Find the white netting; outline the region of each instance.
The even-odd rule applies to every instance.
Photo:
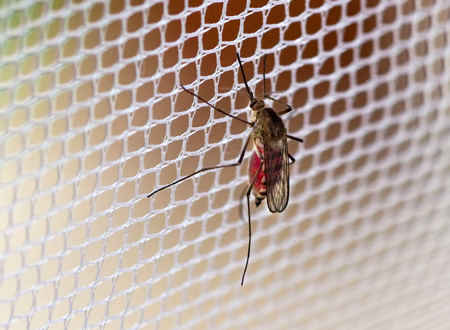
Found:
[[[9,329],[448,329],[450,322],[450,156],[450,86],[448,42],[450,4],[449,0],[299,1],[138,1],[10,1],[0,2],[0,328]],[[247,160],[239,167],[206,173],[147,199],[149,192],[199,168],[236,161],[250,128],[218,113],[180,89],[181,84],[229,112],[248,119],[248,103],[234,53],[240,52],[248,81],[257,96],[262,92],[262,56],[267,54],[267,86],[295,110],[284,118],[289,134],[305,139],[304,145],[289,141],[289,151],[298,160],[291,168],[291,191],[289,207],[281,214],[270,214],[265,203],[257,210],[252,203],[253,235],[252,255],[244,287],[239,286],[247,249],[246,205],[242,195],[247,183]]]

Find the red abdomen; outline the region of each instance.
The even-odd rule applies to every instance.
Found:
[[[263,149],[258,147],[258,153],[255,147],[250,157],[249,166],[249,183],[251,184],[253,181],[255,179],[254,183],[252,190],[256,198],[256,205],[258,206],[265,197],[266,199],[266,181],[265,166],[263,162],[261,167],[261,159],[258,154],[262,155],[264,157]],[[255,180],[256,174],[260,165],[261,168]]]

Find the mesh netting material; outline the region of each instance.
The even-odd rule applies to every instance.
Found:
[[[115,1],[111,3],[80,1],[66,2],[7,1],[0,3],[0,153],[0,326],[5,329],[251,329],[448,329],[450,294],[449,214],[450,130],[448,48],[450,2],[446,0],[332,1],[214,1]],[[289,134],[305,139],[304,145],[289,141],[289,151],[298,161],[291,166],[291,191],[289,207],[281,214],[270,214],[264,202],[257,210],[252,204],[253,235],[252,256],[244,287],[239,286],[247,249],[246,205],[241,196],[247,185],[247,159],[241,166],[203,174],[147,199],[145,194],[199,168],[236,161],[249,129],[239,122],[219,114],[180,89],[181,83],[222,109],[245,119],[249,117],[248,103],[234,53],[240,52],[248,81],[257,96],[262,93],[262,55],[267,55],[267,86],[277,97],[295,108],[285,119]]]

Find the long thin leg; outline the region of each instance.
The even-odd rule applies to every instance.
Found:
[[[280,116],[285,114],[288,113],[293,110],[291,106],[272,97],[266,94],[262,95],[266,98],[278,103],[286,107],[287,108],[283,110],[279,112],[278,111],[278,115],[280,115]]]
[[[181,86],[185,91],[201,100],[208,105],[214,109],[227,116],[231,117],[240,121],[250,126],[254,126],[252,122],[249,122],[238,117],[232,115],[216,107],[207,101],[203,98],[196,94],[188,90],[182,85]]]
[[[290,135],[287,135],[287,137],[298,142],[299,142],[303,143],[303,139],[298,138]]]
[[[294,140],[299,142],[303,142],[303,139],[297,138],[293,136],[287,135],[287,137]],[[292,162],[288,164],[290,165],[294,163],[295,162],[295,158],[291,155],[288,152],[288,156]]]
[[[288,154],[289,159],[293,162],[289,163],[289,165],[293,164],[296,160],[295,159],[292,155]]]
[[[241,286],[243,286],[244,281],[246,272],[248,267],[250,257],[251,245],[251,223],[250,202],[250,195],[254,184],[263,164],[262,160],[249,187],[246,194],[247,199],[248,213],[248,225],[249,235],[248,248],[247,257],[242,277],[241,282]]]
[[[162,190],[163,190],[179,183],[199,173],[206,171],[223,168],[236,166],[241,164],[243,159],[249,142],[252,135],[250,133],[246,140],[244,146],[242,150],[239,158],[237,162],[235,163],[216,166],[203,168],[189,175],[179,179],[158,189],[147,195],[148,198]]]

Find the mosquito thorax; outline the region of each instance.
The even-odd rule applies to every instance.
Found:
[[[261,99],[253,99],[250,104],[250,108],[254,111],[259,111],[265,107],[265,102]]]

